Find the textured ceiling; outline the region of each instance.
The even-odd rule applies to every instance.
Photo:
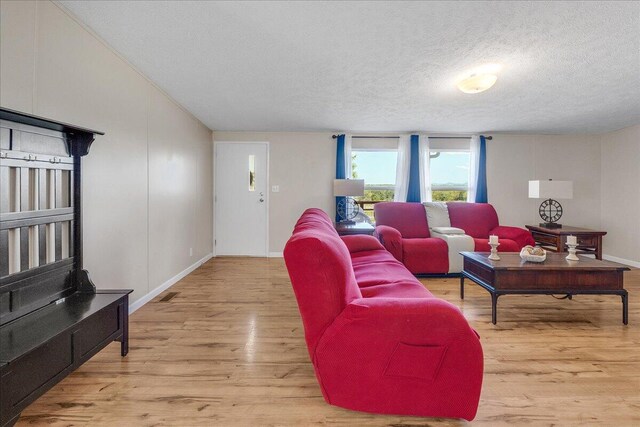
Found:
[[[61,1],[63,5],[147,76],[213,130],[309,131],[328,130],[376,131],[509,132],[562,133],[604,132],[640,123],[640,2],[233,2]],[[494,87],[481,94],[463,94],[454,85],[461,72],[486,63],[498,63],[504,66]]]

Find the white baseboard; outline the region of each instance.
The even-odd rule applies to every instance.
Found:
[[[629,260],[617,257],[604,254],[603,259],[610,261],[619,263],[638,268],[640,268],[640,262],[636,261]]]
[[[181,272],[171,278],[150,292],[129,305],[129,314],[133,313],[145,304],[173,285],[213,257],[213,253],[210,253]]]
[[[269,252],[268,257],[271,258],[282,258],[283,256],[283,252]]]

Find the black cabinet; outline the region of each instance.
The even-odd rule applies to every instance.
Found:
[[[11,426],[16,422],[22,410],[79,366],[113,341],[120,341],[122,357],[128,353],[128,297],[130,290],[96,290],[82,263],[81,158],[87,154],[95,136],[103,133],[0,108],[0,427]]]

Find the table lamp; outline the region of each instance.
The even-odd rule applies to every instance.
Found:
[[[539,208],[539,214],[544,222],[540,224],[541,227],[552,228],[562,228],[562,225],[556,222],[561,218],[564,209],[556,199],[572,199],[573,195],[573,181],[560,181],[548,179],[548,180],[535,180],[529,181],[529,198],[536,198],[545,199],[541,204]]]
[[[364,196],[364,179],[335,179],[333,187],[334,189],[334,196],[342,198],[337,203],[336,207],[338,215],[341,218],[340,223],[347,224],[354,224],[353,218],[357,216],[359,212],[359,206],[353,198],[355,196]]]

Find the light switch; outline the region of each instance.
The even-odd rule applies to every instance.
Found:
[[[275,192],[279,192],[279,185],[273,185],[272,188],[272,192],[277,193]]]

